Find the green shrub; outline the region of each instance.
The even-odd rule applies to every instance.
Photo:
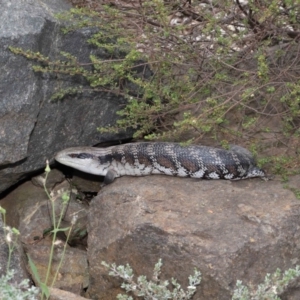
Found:
[[[299,45],[295,41],[299,27],[299,9],[295,8],[300,1],[286,1],[268,0],[268,5],[249,0],[247,6],[237,1],[228,0],[209,4],[187,1],[164,1],[158,0],[144,1],[123,5],[118,1],[107,1],[93,1],[95,9],[75,8],[59,17],[69,23],[64,32],[80,28],[91,27],[99,29],[88,41],[99,49],[105,59],[101,59],[96,55],[90,55],[90,63],[80,62],[72,54],[61,52],[62,60],[53,61],[39,53],[12,48],[12,51],[42,63],[33,67],[35,71],[84,76],[93,91],[107,91],[124,96],[128,100],[127,105],[118,112],[121,117],[117,124],[107,128],[100,128],[100,131],[119,131],[130,127],[136,129],[135,138],[185,140],[184,133],[190,132],[199,139],[208,133],[219,140],[238,138],[246,134],[248,140],[250,135],[266,129],[265,118],[278,118],[278,126],[275,130],[290,135],[295,133],[300,120],[299,97],[300,86],[295,74],[296,70],[294,57],[297,53]],[[61,99],[67,93],[83,92],[82,87],[67,87],[53,96]],[[174,26],[176,17],[181,23]],[[239,124],[238,130],[231,130]]]

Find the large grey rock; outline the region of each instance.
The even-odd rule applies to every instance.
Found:
[[[174,276],[186,288],[188,275],[192,274],[195,267],[202,272],[203,279],[194,298],[198,300],[230,300],[237,280],[242,280],[244,284],[254,286],[263,282],[266,273],[273,273],[278,268],[285,270],[299,264],[300,245],[299,241],[300,217],[300,202],[291,191],[283,188],[283,184],[277,180],[265,182],[258,179],[235,182],[225,181],[211,181],[175,178],[163,176],[151,176],[141,178],[123,177],[103,188],[90,205],[89,216],[88,257],[90,268],[90,285],[86,296],[97,299],[114,299],[120,291],[120,281],[108,276],[108,271],[101,265],[102,261],[119,265],[130,264],[137,275],[151,276],[154,264],[161,258],[163,263],[161,279],[169,279]],[[296,283],[293,289],[289,289],[282,299],[299,299],[299,287]],[[293,179],[293,187],[299,189],[299,175]]]
[[[129,134],[112,135],[108,134],[99,134],[95,128],[115,123],[116,119],[115,111],[120,108],[120,104],[124,103],[124,99],[107,93],[85,94],[69,97],[62,101],[54,102],[50,100],[51,95],[65,84],[70,85],[83,82],[72,80],[68,78],[37,74],[32,71],[32,62],[20,56],[15,55],[9,51],[8,47],[12,46],[37,51],[53,59],[59,57],[59,51],[67,51],[77,56],[81,62],[89,62],[90,53],[102,55],[98,50],[86,44],[86,39],[92,34],[92,29],[85,29],[65,35],[61,33],[61,23],[53,16],[56,13],[68,10],[70,6],[66,0],[0,0],[0,64],[1,68],[0,77],[0,192],[15,184],[29,173],[44,167],[46,159],[51,159],[56,151],[72,146],[85,145],[93,145],[108,140],[118,140],[129,136]]]

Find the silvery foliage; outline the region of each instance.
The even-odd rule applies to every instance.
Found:
[[[144,300],[165,300],[169,299],[176,300],[186,300],[191,299],[196,291],[196,285],[199,285],[201,281],[201,273],[195,269],[194,274],[189,276],[189,286],[187,287],[187,291],[184,291],[179,283],[173,278],[171,279],[171,283],[173,287],[170,291],[168,288],[169,284],[168,280],[161,281],[159,277],[161,270],[162,263],[160,258],[158,262],[155,266],[153,273],[152,280],[147,280],[146,276],[143,275],[138,277],[136,281],[134,280],[134,276],[132,268],[128,264],[125,266],[117,266],[114,263],[110,265],[104,262],[101,263],[110,270],[109,275],[122,278],[124,281],[121,286],[127,292],[132,292],[136,296],[143,297]],[[128,296],[120,293],[117,297],[118,300],[133,300],[132,296]]]
[[[275,273],[271,274],[267,274],[263,283],[258,285],[257,289],[253,291],[249,291],[249,290],[246,286],[242,285],[242,281],[238,280],[236,284],[236,288],[233,295],[232,300],[262,300],[266,299],[271,300],[280,300],[281,298],[279,297],[293,281],[295,279],[300,278],[300,267],[297,265],[295,269],[290,269],[286,271],[282,274],[281,270],[277,269]]]
[[[37,300],[38,298],[39,290],[38,288],[34,286],[30,286],[29,281],[28,279],[24,279],[22,282],[18,283],[13,282],[13,278],[15,273],[14,270],[9,270],[6,275],[2,275],[0,278],[0,299],[3,300]]]

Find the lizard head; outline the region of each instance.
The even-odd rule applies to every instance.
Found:
[[[74,148],[69,148],[61,151],[56,154],[55,160],[62,164],[66,165],[73,168],[90,174],[106,176],[106,164],[99,164],[99,149],[91,147],[76,147]]]

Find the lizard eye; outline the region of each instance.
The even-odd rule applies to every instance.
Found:
[[[86,159],[89,158],[93,158],[93,155],[87,153],[83,153],[75,154],[73,153],[68,155],[72,158]]]

